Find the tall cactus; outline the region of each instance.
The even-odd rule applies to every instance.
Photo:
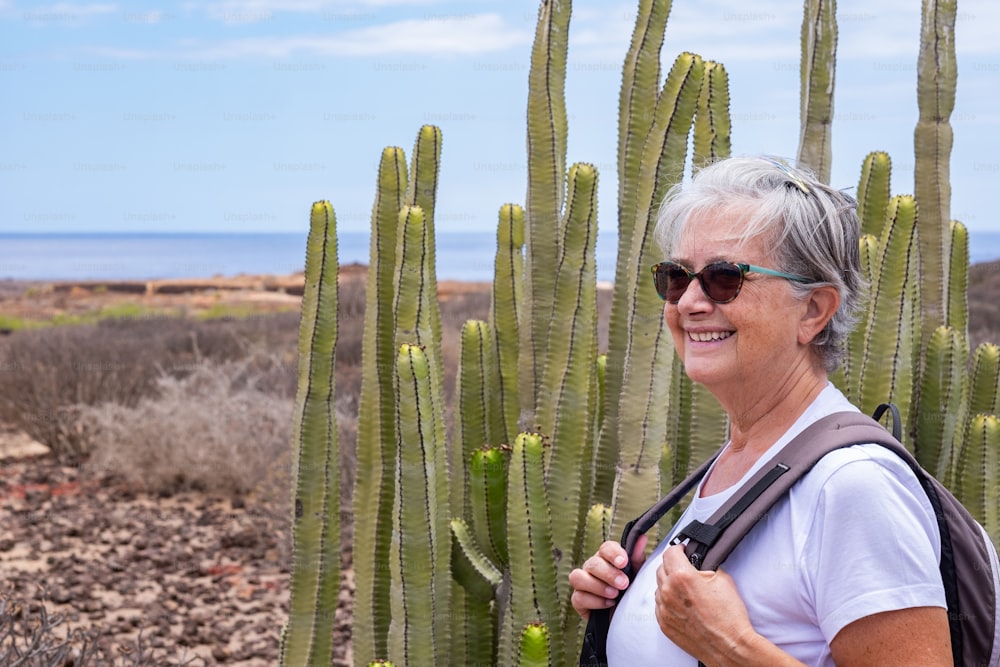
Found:
[[[969,424],[968,434],[961,458],[956,482],[959,498],[977,520],[981,522],[995,543],[1000,535],[1000,502],[998,502],[998,488],[1000,488],[1000,421],[995,414],[979,414],[974,416]]]
[[[425,127],[417,135],[412,166],[408,172],[403,149],[390,147],[382,153],[371,222],[371,246],[367,291],[361,398],[359,402],[358,467],[368,473],[357,477],[354,499],[355,522],[354,551],[357,602],[352,627],[355,657],[360,665],[387,656],[390,609],[390,573],[389,554],[393,504],[397,490],[395,480],[397,399],[395,373],[398,345],[411,342],[430,346],[429,362],[435,366],[433,395],[441,397],[440,342],[440,318],[436,296],[433,244],[433,221],[425,212],[433,210],[437,174],[440,160],[441,134],[437,128]]]
[[[528,178],[526,232],[525,286],[528,320],[521,329],[521,345],[526,351],[520,364],[520,395],[522,412],[530,416],[534,411],[545,357],[548,328],[554,302],[554,274],[550,269],[550,260],[558,254],[558,222],[563,203],[567,137],[567,121],[565,105],[565,77],[571,7],[571,2],[555,0],[542,0],[531,59],[527,116],[528,162]]]
[[[625,61],[619,98],[618,175],[618,211],[617,220],[618,246],[606,365],[606,388],[603,411],[606,422],[613,424],[618,422],[619,397],[624,376],[625,356],[630,334],[623,311],[633,296],[635,278],[628,263],[632,252],[632,235],[638,219],[636,212],[640,175],[644,162],[645,142],[653,123],[653,112],[660,85],[660,54],[671,3],[643,0],[639,5],[636,22]],[[599,440],[597,457],[604,464],[603,473],[599,469],[595,501],[611,504],[612,498],[613,474],[612,465],[617,466],[617,434],[607,428]]]
[[[911,196],[897,196],[890,202],[888,221],[881,238],[867,323],[865,354],[860,371],[859,399],[862,410],[870,414],[878,404],[891,398],[900,408],[904,421],[908,418],[912,388],[914,344],[919,345],[919,333],[916,328],[919,314],[915,307],[917,279],[916,203]]]
[[[391,533],[391,516],[395,487],[395,426],[394,337],[387,333],[394,331],[393,299],[398,219],[408,182],[405,155],[401,148],[391,147],[384,150],[381,158],[371,223],[370,256],[366,290],[368,297],[365,314],[365,332],[387,332],[386,334],[364,336],[362,352],[362,383],[359,403],[358,432],[357,466],[369,474],[357,475],[354,499],[354,515],[367,517],[366,525],[356,527],[354,544],[356,599],[353,623],[354,651],[360,663],[366,664],[387,653],[389,609],[389,541],[383,537]]]
[[[800,67],[801,85],[800,121],[801,129],[799,142],[798,163],[811,168],[823,182],[829,182],[832,160],[832,136],[836,51],[837,41],[836,0],[806,0],[801,31],[802,55]]]
[[[495,259],[495,277],[492,288],[491,310],[490,321],[494,332],[495,356],[498,372],[496,378],[498,409],[503,421],[503,434],[501,442],[511,443],[517,432],[520,415],[520,403],[518,389],[518,367],[520,326],[519,320],[523,306],[524,292],[521,279],[524,271],[524,209],[516,204],[506,204],[500,208],[497,236],[497,249]]]
[[[949,118],[954,108],[957,74],[955,47],[955,24],[957,8],[956,0],[922,0],[920,51],[917,64],[917,97],[919,116],[914,135],[915,172],[914,194],[921,204],[920,247],[920,269],[923,276],[949,276],[950,209],[951,189],[949,175],[953,133]],[[922,309],[923,337],[928,338],[937,326],[945,323],[945,293],[940,286],[935,290],[926,290]]]
[[[447,513],[448,502],[447,465],[444,439],[437,425],[443,420],[437,400],[433,395],[433,366],[421,345],[403,344],[400,348],[397,363],[397,429],[396,492],[393,514],[393,532],[390,549],[391,591],[391,622],[389,636],[389,650],[394,659],[405,664],[439,664],[450,652],[448,604],[451,583],[450,560],[450,518]]]
[[[298,386],[293,433],[293,566],[289,620],[283,639],[281,661],[287,665],[330,664],[332,657],[332,631],[339,584],[340,547],[339,514],[339,450],[334,408],[334,349],[337,332],[337,277],[338,271],[334,212],[328,201],[313,203],[305,266],[305,278],[298,346]]]
[[[620,326],[624,328],[624,351],[609,350],[609,366],[614,352],[622,365],[613,371],[621,374],[618,393],[609,392],[605,400],[615,403],[612,419],[604,425],[601,447],[617,442],[619,467],[612,500],[614,520],[613,532],[618,533],[629,518],[639,514],[659,496],[659,454],[665,442],[666,423],[662,408],[669,384],[673,350],[662,316],[662,305],[648,277],[648,267],[656,258],[650,241],[656,218],[657,205],[671,185],[680,181],[685,160],[687,136],[692,122],[702,83],[704,63],[700,56],[684,52],[676,59],[653,109],[653,122],[645,144],[638,179],[636,203],[632,213],[631,250],[618,253],[628,266],[619,278],[629,290]]]
[[[964,420],[967,410],[967,386],[966,381],[969,347],[966,337],[954,328],[942,326],[937,329],[929,342],[925,356],[925,368],[921,378],[920,394],[923,407],[914,417],[916,423],[915,432],[919,434],[914,446],[917,457],[922,466],[944,482],[950,484],[956,444],[962,441]]]

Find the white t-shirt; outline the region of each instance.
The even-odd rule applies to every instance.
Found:
[[[734,578],[755,630],[806,665],[834,666],[828,645],[842,628],[855,620],[880,612],[920,606],[947,607],[939,572],[940,538],[933,510],[915,475],[898,456],[878,445],[870,444],[836,450],[819,461],[736,547],[721,567]],[[705,521],[792,437],[828,413],[857,409],[830,383],[783,437],[757,461],[740,482],[719,493],[700,498],[701,484],[682,518],[648,558],[614,612],[607,642],[609,666],[663,665],[671,667],[694,667],[698,662],[663,635],[655,619],[656,572],[664,549],[675,532],[695,519]]]

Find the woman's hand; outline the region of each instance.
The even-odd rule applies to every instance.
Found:
[[[586,620],[592,609],[603,609],[613,606],[619,593],[628,587],[629,580],[623,569],[629,561],[625,550],[617,541],[606,541],[600,547],[597,553],[586,561],[581,568],[574,569],[568,577],[574,591],[571,598],[572,605],[579,615]],[[644,534],[636,542],[631,561],[633,571],[637,571],[645,559],[644,550],[648,539]]]
[[[661,563],[657,570],[657,589],[655,595],[655,614],[661,631],[684,651],[708,664],[729,663],[732,658],[757,639],[744,603],[731,577],[723,571],[698,571],[689,561],[682,545],[674,545],[664,551]]]

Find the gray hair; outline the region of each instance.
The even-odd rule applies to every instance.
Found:
[[[832,285],[840,294],[840,307],[831,320],[811,343],[828,372],[836,369],[844,353],[844,341],[856,323],[866,283],[860,268],[860,224],[856,212],[857,202],[853,197],[821,183],[810,173],[769,157],[722,159],[700,169],[688,183],[675,185],[667,194],[659,211],[654,238],[668,258],[690,219],[708,213],[720,217],[738,217],[746,221],[746,227],[733,240],[737,245],[762,235],[773,250],[776,269],[810,278],[808,283],[790,282],[797,296],[804,298],[817,286]]]

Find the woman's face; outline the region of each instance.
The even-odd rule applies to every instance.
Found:
[[[796,377],[796,372],[810,366],[812,361],[808,345],[799,344],[800,323],[806,307],[803,301],[794,297],[791,285],[783,278],[748,272],[738,297],[729,303],[717,304],[706,296],[698,280],[693,280],[677,304],[665,304],[664,316],[687,374],[692,380],[703,384],[726,404],[726,397],[742,397],[750,400],[782,386]],[[678,241],[671,259],[696,272],[713,262],[723,260],[780,270],[770,253],[765,238],[755,238],[740,245],[736,241],[743,223],[739,218],[713,218],[710,210],[690,220]]]

